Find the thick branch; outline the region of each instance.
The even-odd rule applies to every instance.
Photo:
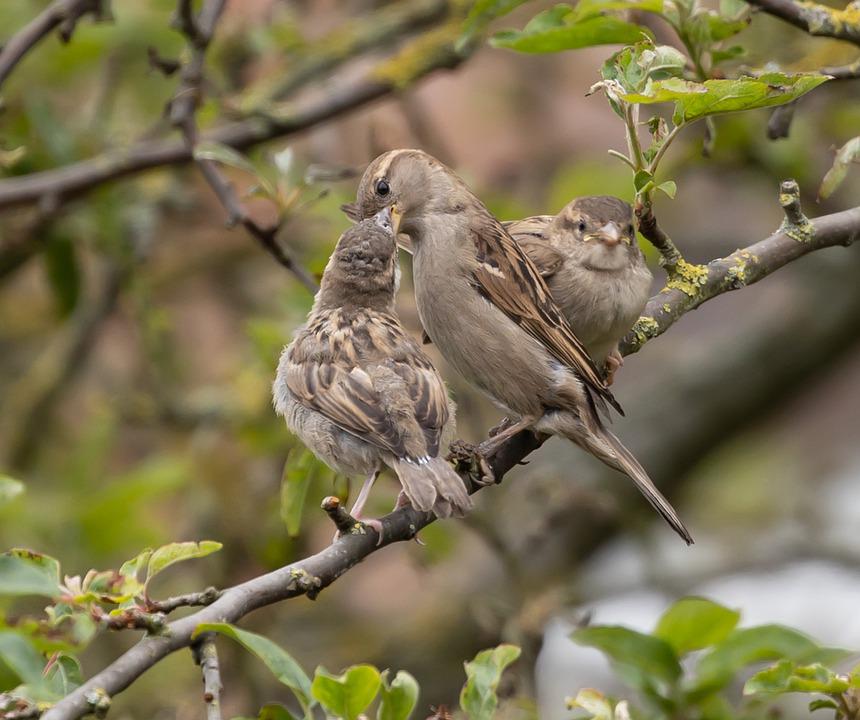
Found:
[[[86,13],[94,13],[99,20],[104,16],[103,0],[56,0],[40,14],[8,40],[0,50],[0,87],[17,65],[33,47],[59,27],[62,41],[66,42],[70,39],[77,21]]]
[[[88,694],[99,687],[110,696],[121,692],[143,673],[167,655],[192,643],[192,635],[197,625],[206,622],[235,622],[255,609],[303,594],[313,598],[348,570],[382,547],[411,538],[435,518],[405,506],[382,518],[383,538],[379,546],[376,532],[368,528],[344,534],[334,543],[315,555],[227,590],[211,605],[191,615],[168,624],[161,635],[148,637],[43,714],[46,720],[73,720],[89,712]],[[693,297],[677,289],[664,289],[650,301],[634,332],[628,338],[623,351],[627,354],[637,351],[648,340],[661,334],[682,315],[715,296],[756,282],[789,262],[811,251],[840,244],[848,244],[860,236],[860,207],[812,220],[814,236],[801,243],[781,231],[725,258],[715,260],[702,268],[706,272]],[[511,439],[487,460],[499,480],[542,443],[531,432],[523,432]],[[459,444],[455,456],[459,471],[473,493],[484,487],[473,481],[478,470],[464,445]]]
[[[860,10],[856,8],[857,3],[852,3],[842,10],[813,2],[797,2],[793,0],[745,0],[749,4],[785,21],[813,35],[835,38],[860,45]]]

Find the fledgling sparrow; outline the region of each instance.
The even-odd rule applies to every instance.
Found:
[[[274,406],[290,428],[314,454],[338,472],[367,477],[350,513],[359,519],[372,486],[384,466],[392,468],[401,482],[405,499],[417,510],[432,511],[439,517],[462,516],[472,505],[463,481],[443,457],[455,431],[455,407],[437,370],[418,345],[403,329],[394,311],[394,297],[399,283],[395,234],[390,208],[384,208],[373,217],[350,227],[340,238],[327,265],[309,317],[282,352],[273,388]],[[381,534],[379,521],[365,520]]]
[[[514,434],[526,428],[567,437],[611,467],[628,475],[649,501],[687,543],[693,540],[669,502],[662,496],[639,463],[602,422],[597,411],[608,412],[607,404],[621,410],[596,366],[553,299],[537,267],[492,214],[451,169],[420,150],[395,150],[379,156],[367,168],[358,187],[356,206],[361,217],[370,217],[389,205],[400,219],[399,230],[409,236],[413,247],[413,273],[417,309],[424,328],[453,367],[507,411],[518,416],[518,420],[483,445],[487,456]]]
[[[541,215],[502,224],[536,265],[547,284],[555,302],[563,312],[575,334],[599,368],[605,365],[607,383],[611,384],[615,371],[624,363],[617,345],[641,314],[648,300],[653,278],[636,240],[632,206],[614,196],[589,196],[574,199],[556,215]]]

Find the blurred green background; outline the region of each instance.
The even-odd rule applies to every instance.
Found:
[[[676,504],[698,541],[684,550],[619,476],[609,475],[569,444],[552,440],[500,487],[479,494],[476,513],[465,521],[437,523],[421,534],[426,545],[403,544],[373,556],[312,602],[303,598],[259,611],[244,624],[284,645],[308,668],[364,661],[410,670],[422,684],[422,706],[455,701],[464,662],[480,648],[505,640],[525,645],[518,684],[533,690],[532,667],[547,619],[579,604],[598,604],[611,594],[655,587],[671,596],[730,572],[774,570],[800,559],[831,563],[839,578],[857,578],[857,494],[860,483],[860,257],[855,249],[834,248],[805,257],[754,287],[717,298],[626,362],[615,387],[628,416],[615,427]],[[279,352],[310,307],[311,295],[241,230],[225,228],[225,212],[193,166],[154,170],[113,181],[69,201],[5,209],[0,216],[0,470],[25,483],[26,492],[0,508],[0,545],[31,547],[59,558],[69,576],[117,566],[143,548],[178,540],[214,539],[225,544],[222,552],[166,573],[153,590],[159,596],[236,583],[324,547],[333,530],[317,506],[324,495],[344,491],[344,481],[317,467],[299,537],[288,537],[280,495],[285,464],[303,452],[271,409],[270,388]],[[399,93],[248,153],[260,167],[271,166],[273,154],[292,148],[291,180],[299,187],[309,166],[359,169],[385,148],[419,145],[454,167],[502,219],[556,211],[575,195],[609,193],[632,198],[629,172],[605,150],[624,146],[623,127],[600,95],[585,96],[610,48],[535,57],[484,47],[455,72],[441,72]],[[148,47],[169,58],[185,53],[183,39],[170,25],[174,2],[114,0],[112,23],[81,22],[67,46],[52,37],[24,60],[2,87],[0,177],[10,179],[124,148],[139,139],[173,136],[163,112],[178,83],[149,67]],[[712,157],[702,158],[702,127],[689,128],[668,156],[666,173],[678,182],[677,198],[657,200],[656,215],[690,260],[703,262],[765,237],[779,226],[778,183],[796,177],[810,216],[845,209],[860,199],[860,173],[854,172],[834,196],[817,204],[814,195],[833,153],[860,128],[860,82],[823,85],[799,103],[788,140],[766,140],[767,110],[719,118]],[[333,46],[385,4],[373,2],[232,0],[211,48],[200,121],[204,129],[259,106],[304,59]],[[353,196],[356,179],[306,186],[280,237],[313,273],[320,273],[347,220],[337,208]],[[114,717],[187,718],[200,716],[198,671],[184,652],[161,663],[115,701]],[[843,44],[811,38],[763,15],[738,40],[751,50],[744,63],[803,70],[853,59]],[[224,642],[227,716],[245,713],[286,694],[259,664]],[[458,401],[460,437],[478,441],[500,414],[446,367],[430,347]],[[100,636],[82,656],[85,674],[93,674],[136,639],[127,633]],[[0,5],[0,35],[7,36],[32,18],[46,3],[8,0]],[[406,325],[418,333],[406,258],[399,308]],[[793,623],[814,633],[825,615],[812,596]],[[387,512],[397,493],[389,478],[375,489],[371,510]],[[325,93],[352,65],[323,74],[300,92]],[[499,24],[519,26],[546,3],[533,3]],[[247,204],[260,223],[274,218],[266,201],[251,199]],[[241,191],[254,184],[247,172],[226,170]],[[787,583],[776,596],[796,599],[801,590]],[[844,597],[860,599],[857,580]]]

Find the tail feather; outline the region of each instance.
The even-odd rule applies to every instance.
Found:
[[[432,511],[439,517],[445,518],[450,516],[463,517],[473,506],[462,479],[443,458],[427,458],[423,463],[407,460],[396,460],[393,465],[406,495],[413,507],[422,511]]]
[[[639,462],[612,432],[604,427],[595,413],[590,419],[589,428],[579,424],[576,432],[564,432],[565,435],[609,466],[629,476],[639,490],[653,507],[688,545],[693,544],[693,538],[668,500],[662,495]]]

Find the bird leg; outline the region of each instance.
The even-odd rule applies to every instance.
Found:
[[[612,385],[616,371],[624,365],[623,357],[620,352],[618,346],[616,345],[606,358],[605,363],[606,385]]]
[[[493,476],[489,461],[486,459],[491,457],[506,441],[521,431],[530,427],[536,422],[538,418],[534,416],[527,415],[521,417],[515,422],[509,424],[499,432],[479,445],[477,449],[477,454],[481,461],[481,468],[487,472],[492,479]]]
[[[348,513],[356,520],[370,527],[376,531],[379,537],[378,545],[382,542],[383,536],[383,527],[381,522],[377,519],[370,518],[366,519],[362,519],[362,512],[373,486],[381,471],[377,469],[368,475],[363,484],[358,496]],[[335,539],[340,535],[339,531]]]

